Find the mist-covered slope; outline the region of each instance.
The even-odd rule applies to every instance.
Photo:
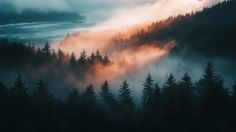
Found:
[[[236,55],[236,47],[235,42],[236,44],[236,38],[234,37],[236,33],[236,14],[235,16],[236,8],[236,0],[232,0],[230,1],[222,2],[210,8],[206,8],[202,11],[194,13],[187,14],[183,16],[182,15],[174,17],[170,17],[169,19],[151,24],[149,27],[147,32],[143,31],[139,32],[135,35],[128,41],[142,42],[165,41],[174,39],[177,43],[176,47],[172,50],[172,54],[178,55],[188,54],[186,55],[193,54],[202,56],[215,57],[221,57],[229,59],[234,59]]]

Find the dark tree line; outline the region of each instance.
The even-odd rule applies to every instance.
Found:
[[[140,108],[135,105],[135,100],[132,96],[132,90],[126,80],[121,83],[120,88],[117,94],[113,94],[109,82],[105,81],[97,92],[92,84],[89,84],[83,92],[77,89],[72,90],[65,101],[60,100],[56,98],[49,92],[46,84],[40,79],[33,89],[33,91],[29,91],[29,88],[19,75],[11,86],[7,87],[4,83],[0,82],[0,130],[5,131],[80,131],[150,131],[171,132],[175,131],[180,132],[198,131],[209,132],[232,132],[236,130],[236,84],[230,89],[225,88],[222,78],[216,72],[212,63],[208,63],[202,76],[198,82],[194,83],[187,72],[178,82],[172,73],[161,88],[156,82],[149,73],[143,84],[143,89],[142,104]]]
[[[61,89],[61,92],[53,93],[54,94],[58,94],[59,96],[63,95],[69,91],[63,87],[68,87],[68,89],[73,89],[77,85],[72,83],[69,79],[65,79],[68,75],[68,74],[74,78],[79,81],[85,81],[85,76],[88,72],[93,73],[97,64],[100,64],[104,66],[112,65],[113,64],[110,59],[107,55],[102,55],[98,50],[93,53],[89,54],[84,50],[79,54],[72,53],[70,54],[66,53],[60,49],[56,50],[50,47],[50,46],[47,42],[41,49],[33,45],[35,44],[26,44],[18,42],[13,42],[5,40],[0,40],[0,80],[4,81],[8,84],[10,83],[9,80],[12,80],[19,73],[24,73],[25,79],[26,81],[30,81],[30,85],[35,85],[31,81],[33,79],[35,80],[39,78],[43,78],[45,80],[49,80],[48,87],[49,85],[49,91],[58,91],[53,87],[57,84],[57,89]]]
[[[16,66],[14,67],[21,68],[25,68],[26,65],[30,65],[30,67],[35,68],[40,67],[44,65],[46,65],[50,66],[54,68],[59,67],[67,67],[69,68],[77,66],[83,67],[87,67],[91,66],[96,63],[100,63],[105,65],[111,63],[111,62],[108,56],[106,55],[103,56],[98,50],[90,55],[87,55],[86,51],[84,49],[78,57],[74,53],[70,54],[66,53],[59,49],[56,51],[50,47],[51,46],[47,43],[41,48],[36,48],[33,43],[28,45],[18,42],[10,42],[6,40],[0,40],[0,64],[1,64],[0,68],[10,68]]]

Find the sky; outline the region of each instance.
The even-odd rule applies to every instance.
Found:
[[[139,23],[145,20],[149,20],[151,21],[165,18],[171,15],[183,14],[189,12],[199,10],[206,6],[210,6],[224,0],[0,0],[0,11],[15,11],[19,13],[25,10],[34,10],[43,12],[52,11],[68,11],[77,12],[87,17],[89,21],[100,21],[99,25],[102,26],[106,25],[108,27],[113,25],[118,26],[125,26],[121,24],[123,23],[130,24],[134,24]]]

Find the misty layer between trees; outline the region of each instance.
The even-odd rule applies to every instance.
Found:
[[[87,56],[84,50],[78,58],[73,53],[69,55],[60,50],[56,51],[52,50],[47,43],[42,49],[37,49],[32,45],[27,46],[23,44],[19,43],[10,42],[2,40],[0,46],[1,73],[20,73],[13,83],[6,86],[7,78],[0,83],[0,103],[1,107],[0,112],[0,129],[4,131],[99,131],[161,131],[165,132],[180,131],[207,131],[205,132],[214,131],[220,132],[227,131],[235,131],[236,116],[235,112],[236,108],[236,84],[230,89],[225,88],[223,79],[217,73],[212,63],[208,63],[200,80],[194,83],[187,72],[178,82],[172,74],[168,77],[163,86],[159,86],[158,79],[154,81],[151,74],[149,74],[141,87],[143,88],[142,99],[142,106],[137,106],[133,97],[129,82],[125,80],[121,83],[118,93],[114,94],[108,81],[104,80],[99,90],[95,90],[94,86],[90,84],[83,90],[79,88],[70,86],[71,82],[63,80],[68,73],[72,74],[77,77],[83,79],[83,74],[93,69],[93,65],[97,63],[104,65],[113,65],[109,57],[100,55],[99,51],[90,55],[92,56]],[[58,97],[51,90],[56,91],[64,88],[64,99]],[[25,83],[21,75],[29,78]],[[32,84],[35,80],[36,84]]]
[[[132,131],[189,132],[232,132],[236,131],[236,83],[230,88],[226,88],[223,82],[228,80],[223,79],[216,70],[213,63],[208,62],[199,80],[193,83],[191,75],[186,72],[181,79],[176,80],[174,75],[170,74],[162,87],[158,80],[154,80],[151,74],[148,74],[146,78],[139,87],[142,88],[142,102],[141,106],[137,105],[133,94],[134,90],[129,86],[133,85],[124,79],[119,88],[118,92],[114,93],[109,81],[104,80],[101,86],[90,84],[85,84],[87,72],[93,72],[96,64],[105,66],[114,65],[107,55],[103,55],[98,51],[87,56],[85,49],[79,56],[66,53],[61,50],[56,51],[50,48],[49,44],[45,44],[44,48],[37,48],[32,44],[27,46],[23,43],[0,40],[0,131],[51,131],[66,131],[70,132],[81,131],[115,131],[119,132]],[[171,51],[171,55],[176,56],[188,56],[184,58],[190,60],[196,57],[201,57],[220,58],[231,63],[233,67],[235,63],[235,29],[235,13],[236,5],[234,0],[230,0],[221,3],[210,8],[207,8],[200,12],[170,18],[164,21],[156,22],[149,26],[147,31],[141,31],[132,36],[128,39],[114,39],[114,43],[121,43],[126,44],[133,43],[138,44],[160,41],[176,40],[177,44],[175,48]],[[88,85],[85,87],[78,87],[78,84]]]

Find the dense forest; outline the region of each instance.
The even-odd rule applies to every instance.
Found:
[[[105,66],[112,65],[112,62],[107,55],[102,55],[98,50],[90,55],[87,55],[85,50],[79,55],[81,56],[76,56],[75,53],[68,54],[59,49],[59,50],[55,51],[54,49],[50,48],[50,46],[47,42],[44,47],[40,48],[36,48],[33,43],[28,45],[18,42],[10,42],[6,40],[0,40],[0,75],[1,73],[0,79],[7,82],[7,84],[11,83],[10,80],[12,80],[14,76],[19,73],[23,73],[26,80],[31,82],[30,79],[36,79],[43,78],[49,82],[50,90],[57,96],[63,96],[76,86],[75,82],[70,80],[69,76],[81,81],[82,82],[86,81],[85,77],[88,72],[92,73],[95,69],[95,64],[100,64]],[[33,83],[28,84],[33,86]],[[56,84],[57,88],[54,87]]]
[[[0,46],[0,68],[1,73],[5,72],[7,73],[14,72],[22,73],[17,76],[13,84],[5,84],[7,78],[1,77],[5,74],[1,74],[0,93],[0,103],[1,107],[0,112],[1,131],[100,131],[161,131],[165,132],[180,131],[207,131],[216,131],[220,132],[227,131],[235,131],[236,116],[235,112],[236,108],[236,83],[229,89],[224,86],[224,81],[216,71],[212,63],[208,63],[202,76],[197,82],[193,82],[189,74],[184,74],[181,80],[176,80],[173,74],[168,77],[163,86],[149,74],[143,82],[143,86],[139,86],[143,89],[142,102],[142,106],[138,106],[132,94],[132,90],[128,81],[124,80],[120,85],[119,93],[113,93],[109,82],[105,80],[98,91],[91,83],[83,90],[77,87],[71,87],[69,82],[62,81],[66,73],[75,74],[79,79],[86,72],[93,69],[93,65],[97,63],[104,65],[111,65],[112,62],[107,55],[101,55],[98,51],[88,56],[84,50],[78,58],[74,53],[70,55],[60,50],[56,51],[50,48],[50,45],[46,43],[43,48],[36,48],[33,44],[28,46],[24,44],[2,40]],[[58,91],[61,87],[68,92],[63,92],[64,99],[54,96],[52,89]],[[26,82],[22,76],[28,77]],[[31,77],[29,71],[33,74]],[[37,76],[37,80],[33,77]]]
[[[119,91],[116,95],[111,92],[111,87],[108,81],[104,81],[100,88],[99,92],[95,92],[94,86],[90,83],[83,92],[77,89],[75,89],[68,94],[65,101],[55,98],[48,90],[47,84],[41,79],[36,83],[34,88],[30,91],[20,74],[9,88],[2,82],[0,82],[0,103],[1,107],[0,112],[1,131],[73,131],[150,131],[171,132],[175,131],[179,132],[190,131],[216,132],[235,131],[236,115],[236,84],[234,84],[231,91],[224,87],[224,81],[217,73],[214,68],[213,64],[209,62],[206,67],[201,79],[197,83],[192,82],[190,75],[187,72],[178,82],[171,73],[163,86],[159,86],[149,73],[144,81],[143,86],[142,107],[137,107],[132,96],[132,90],[129,86],[129,83],[125,80],[121,83]]]
[[[141,132],[207,132],[236,132],[236,81],[231,87],[225,86],[224,82],[228,80],[220,76],[213,62],[208,62],[201,76],[197,81],[193,81],[192,75],[186,72],[180,79],[176,79],[176,75],[170,73],[169,78],[162,78],[166,81],[163,85],[159,80],[155,80],[153,76],[158,73],[148,74],[139,87],[142,91],[142,97],[141,105],[137,104],[136,98],[134,97],[132,85],[128,80],[123,79],[120,83],[118,92],[113,92],[113,87],[107,79],[100,85],[89,84],[85,87],[80,87],[70,79],[75,78],[81,82],[85,82],[85,76],[87,72],[93,73],[97,64],[105,66],[112,65],[114,62],[106,55],[97,50],[95,53],[87,54],[85,49],[79,56],[74,53],[69,54],[59,49],[55,51],[47,42],[41,49],[33,44],[27,44],[5,40],[0,40],[0,131],[45,132],[63,131],[70,132],[84,131],[89,132],[111,132],[128,132],[132,131]],[[141,30],[127,39],[117,38],[112,39],[112,44],[133,44],[140,45],[144,43],[161,42],[172,40],[176,40],[176,46],[170,51],[170,55],[177,56],[181,56],[185,59],[193,60],[198,57],[207,58],[221,58],[230,63],[233,69],[222,69],[225,70],[232,70],[233,77],[235,75],[236,39],[234,36],[236,33],[236,0],[229,0],[220,3],[210,8],[206,8],[201,11],[173,17],[149,25],[148,30]]]
[[[119,38],[114,38],[114,44],[135,44],[150,43],[158,41],[165,42],[171,40],[175,40],[177,43],[176,47],[170,52],[175,56],[184,56],[184,59],[192,59],[191,56],[197,57],[199,56],[204,57],[219,58],[223,58],[232,62],[235,64],[236,48],[235,42],[236,42],[235,36],[236,26],[236,14],[235,16],[236,8],[236,0],[227,0],[213,6],[205,8],[201,11],[189,13],[184,15],[172,16],[165,20],[162,20],[155,22],[148,26],[147,30],[145,29],[141,30],[127,39]]]

